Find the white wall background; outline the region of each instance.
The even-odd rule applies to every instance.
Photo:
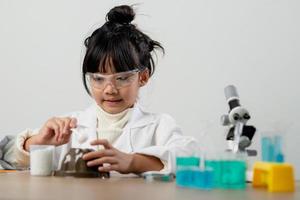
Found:
[[[146,107],[155,112],[167,112],[174,116],[186,134],[194,136],[210,150],[214,149],[221,150],[225,149],[224,128],[219,123],[219,119],[228,109],[222,89],[229,84],[236,84],[241,98],[241,103],[251,111],[252,118],[249,122],[259,129],[255,137],[253,147],[259,149],[260,135],[266,132],[273,131],[284,135],[286,159],[295,165],[297,178],[300,178],[300,164],[297,146],[300,140],[300,105],[299,71],[300,61],[300,2],[296,0],[229,0],[165,1],[153,0],[149,1],[67,0],[63,1],[59,0],[44,1],[34,0],[0,0],[0,88],[1,94],[0,113],[0,134],[15,134],[26,128],[33,128],[41,125],[51,116],[85,108],[91,102],[81,85],[80,71],[84,51],[83,41],[95,28],[104,23],[104,18],[109,9],[122,3],[134,4],[139,2],[135,23],[153,38],[161,42],[166,49],[166,56],[159,56],[157,70],[152,82],[143,92],[142,101]]]

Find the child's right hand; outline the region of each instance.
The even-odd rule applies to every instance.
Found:
[[[54,145],[57,146],[68,143],[70,139],[70,137],[72,133],[71,128],[76,128],[77,124],[77,120],[74,118],[67,117],[63,118],[54,117],[50,119],[49,119],[40,130],[38,134],[27,139],[24,145],[25,150],[29,151],[29,147],[32,143],[33,144]]]

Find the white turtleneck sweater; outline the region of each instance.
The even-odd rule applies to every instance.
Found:
[[[113,144],[122,133],[123,129],[132,115],[133,108],[129,108],[121,112],[116,114],[112,114],[108,113],[105,111],[99,106],[97,106],[97,138],[100,139],[106,139],[111,144]]]

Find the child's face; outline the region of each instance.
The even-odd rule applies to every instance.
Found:
[[[141,72],[134,72],[130,74],[130,80],[131,78],[130,84],[126,84],[125,86],[119,87],[111,80],[107,81],[103,88],[96,87],[91,84],[91,92],[97,104],[104,110],[109,113],[114,114],[119,113],[123,111],[128,108],[132,107],[136,101],[138,94],[139,88],[146,84],[149,78],[149,74],[148,70],[145,70]],[[115,74],[113,70],[109,67],[104,75],[110,75]],[[126,74],[124,78],[128,78]],[[122,79],[122,75],[121,77],[115,77]]]

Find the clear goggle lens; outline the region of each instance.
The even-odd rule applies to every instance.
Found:
[[[113,84],[113,86],[117,88],[118,89],[129,86],[130,85],[135,81],[137,76],[135,76],[139,71],[140,70],[136,69],[135,70],[124,72],[117,73],[109,75],[104,75],[100,73],[87,73],[87,79],[91,85],[91,86],[96,88],[99,89],[104,89],[108,83]]]

